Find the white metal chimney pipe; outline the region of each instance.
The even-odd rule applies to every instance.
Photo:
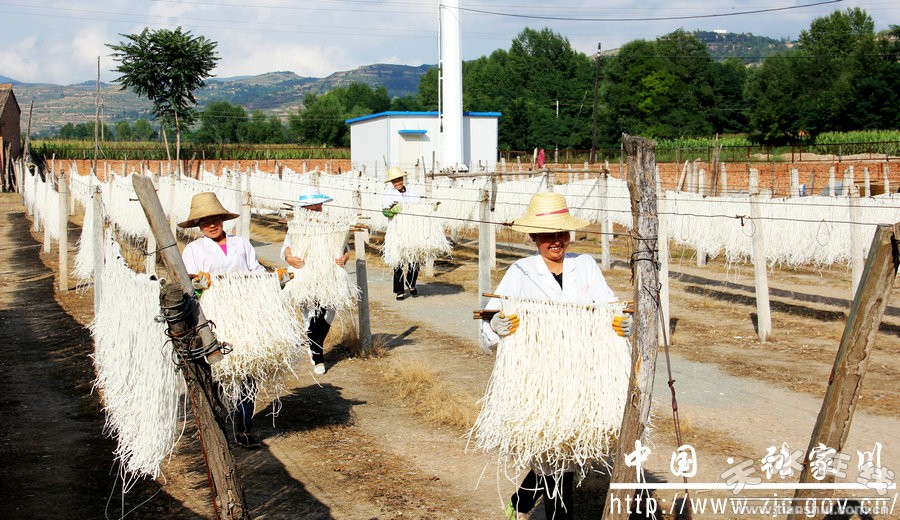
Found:
[[[441,37],[441,65],[442,87],[441,92],[442,100],[441,105],[440,168],[457,168],[463,165],[463,117],[460,22],[459,0],[442,0],[440,7]]]

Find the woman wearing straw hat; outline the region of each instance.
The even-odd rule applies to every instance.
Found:
[[[304,309],[304,315],[307,327],[311,360],[314,366],[314,374],[319,375],[324,375],[326,371],[324,352],[324,343],[335,315],[335,310],[331,308],[319,307],[314,309]],[[311,188],[300,195],[298,205],[301,210],[319,212],[323,211],[323,204],[332,201],[332,198],[322,194]],[[304,258],[293,254],[290,235],[286,234],[281,250],[281,256],[292,268],[301,269],[305,264]],[[349,257],[349,246],[345,246],[343,254],[335,258],[335,264],[344,267]]]
[[[226,234],[223,222],[235,219],[240,216],[226,210],[213,192],[205,192],[192,196],[189,217],[177,225],[183,229],[198,227],[203,236],[189,243],[182,252],[182,258],[188,272],[192,277],[195,289],[203,291],[211,285],[211,275],[223,273],[237,273],[261,271],[265,269],[259,262],[255,251],[248,240],[240,236]],[[245,381],[243,395],[234,411],[233,422],[234,441],[248,449],[258,448],[261,444],[250,432],[252,428],[252,419],[257,391],[255,381]],[[284,281],[286,271],[278,271],[279,280]]]
[[[385,191],[383,199],[383,214],[389,219],[403,210],[403,204],[420,202],[421,196],[404,184],[406,173],[398,167],[392,167],[387,171],[386,182],[391,184]],[[416,285],[419,269],[419,264],[409,264],[404,277],[403,266],[395,267],[393,271],[393,291],[397,300],[404,300],[407,288],[411,296],[418,296]]]
[[[595,260],[590,255],[566,253],[571,239],[571,232],[587,226],[590,222],[576,217],[570,213],[563,195],[556,193],[539,193],[532,196],[526,215],[513,221],[511,229],[529,234],[537,248],[537,254],[517,261],[509,268],[494,292],[501,296],[570,303],[603,304],[618,302],[617,298],[606,282]],[[512,520],[526,518],[539,497],[543,495],[547,519],[564,520],[574,518],[572,495],[574,483],[574,471],[565,471],[561,483],[542,470],[540,464],[533,464],[533,469],[527,474],[506,508],[506,516]],[[491,347],[499,342],[500,337],[515,333],[520,323],[516,315],[505,316],[498,312],[491,319],[483,321],[482,329],[484,344]],[[632,327],[631,318],[617,319],[612,326],[620,336],[630,336]],[[500,299],[492,298],[485,309],[500,310]]]

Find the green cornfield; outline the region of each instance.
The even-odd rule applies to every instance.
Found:
[[[250,145],[244,144],[200,145],[186,142],[182,147],[180,157],[184,159],[252,161],[259,160],[350,159],[350,148],[312,147],[280,144],[276,145]],[[97,159],[102,160],[168,160],[165,145],[155,142],[101,142],[97,149]],[[95,149],[92,141],[40,140],[31,142],[31,149],[35,154],[47,159],[55,158],[59,160],[86,160],[94,157]],[[174,160],[174,147],[170,145],[169,153]]]

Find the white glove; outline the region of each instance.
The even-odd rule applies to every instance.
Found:
[[[633,317],[630,313],[622,316],[614,316],[612,323],[612,327],[617,334],[622,337],[630,337],[633,332]]]
[[[294,278],[294,274],[290,272],[286,269],[280,268],[276,268],[276,275],[282,290],[288,282]]]
[[[211,277],[209,273],[201,271],[196,274],[191,280],[193,288],[197,291],[202,291],[208,289],[211,285]]]
[[[519,326],[520,320],[516,314],[505,315],[501,312],[498,312],[491,318],[490,323],[491,328],[500,336],[503,337],[507,336],[515,332]]]

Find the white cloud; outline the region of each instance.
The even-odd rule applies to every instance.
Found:
[[[28,37],[9,46],[0,46],[0,74],[21,81],[25,78],[35,77],[40,74],[38,63],[33,57],[34,55],[37,38],[33,37]]]
[[[339,1],[299,3],[288,0],[266,0],[266,7],[255,7],[252,3],[161,0],[95,0],[65,1],[32,0],[0,5],[3,29],[0,33],[0,74],[28,82],[75,83],[96,77],[96,56],[101,55],[102,80],[115,78],[107,44],[122,41],[120,34],[138,33],[144,28],[181,28],[219,43],[219,76],[258,74],[278,70],[290,70],[302,75],[320,77],[370,63],[422,64],[438,62],[438,0],[414,2],[353,2]],[[850,5],[838,4],[764,14],[704,19],[631,22],[589,22],[517,18],[467,12],[462,13],[463,59],[475,59],[499,48],[508,49],[512,39],[526,27],[548,27],[569,39],[575,49],[591,55],[599,40],[607,50],[637,39],[651,40],[684,26],[685,30],[724,28],[733,32],[750,32],[762,36],[794,38],[815,19],[839,9],[858,6],[871,15],[879,30],[900,22],[900,3],[881,0],[857,0]],[[746,10],[770,7],[759,0],[732,0],[725,4],[700,4],[687,0],[650,0],[637,4],[631,0],[610,0],[600,5],[591,0],[566,0],[565,6],[533,0],[519,0],[513,8],[507,0],[461,0],[461,7],[535,15],[588,17],[669,16]]]

